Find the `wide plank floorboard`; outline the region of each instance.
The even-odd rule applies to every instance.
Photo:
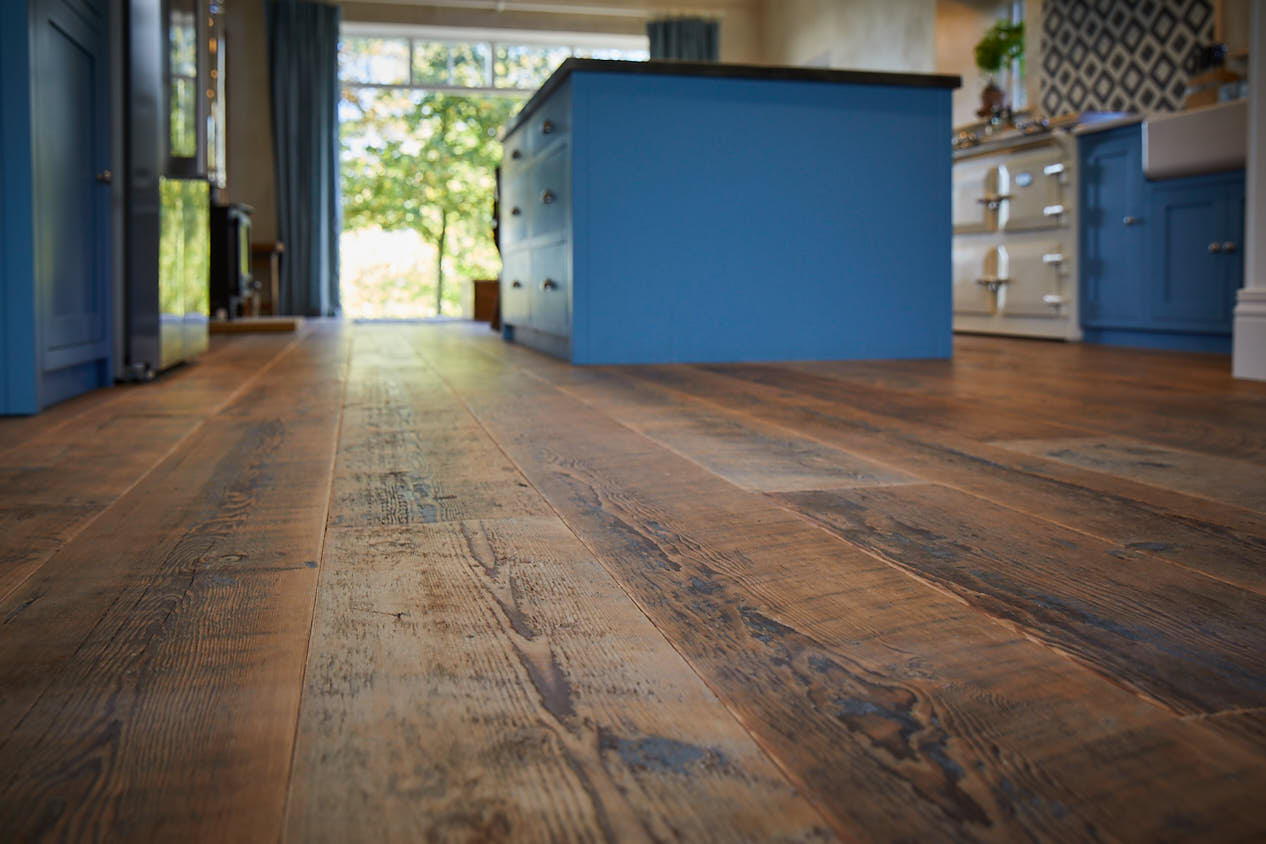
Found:
[[[877,841],[1256,841],[1265,838],[1266,530],[1259,471],[1266,460],[1266,386],[1230,380],[1226,358],[975,337],[957,338],[955,360],[572,367],[462,323],[363,325],[315,320],[296,336],[238,336],[155,382],[74,399],[35,419],[0,419],[0,837],[6,840]]]

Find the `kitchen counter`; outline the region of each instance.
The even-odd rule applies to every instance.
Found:
[[[961,77],[955,75],[907,73],[700,62],[674,61],[622,61],[570,58],[562,63],[546,82],[529,100],[507,126],[505,134],[511,133],[530,118],[545,101],[576,72],[648,76],[666,76],[717,79],[738,79],[933,88],[952,90],[961,86]]]
[[[502,255],[501,300],[504,337],[578,363],[591,364],[858,358],[948,357],[951,351],[950,276],[950,151],[942,141],[950,132],[950,93],[958,77],[662,62],[644,63],[568,60],[512,121],[504,138],[500,227]]]

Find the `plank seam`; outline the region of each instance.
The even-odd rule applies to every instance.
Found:
[[[347,392],[355,340],[353,333],[347,341],[347,349],[343,369],[337,420],[330,455],[326,504],[322,520],[321,538],[317,556],[318,569],[309,616],[309,626],[299,678],[299,698],[296,706],[286,778],[286,786],[277,842],[284,842],[289,824],[294,773],[308,669],[316,611],[325,571],[324,565],[326,542],[329,531],[329,519],[335,491],[335,471],[342,434]]]

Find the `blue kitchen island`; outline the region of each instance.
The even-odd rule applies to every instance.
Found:
[[[505,134],[500,197],[501,309],[504,337],[581,364],[750,361],[812,359],[945,358],[951,355],[950,93],[960,79],[949,76],[671,62],[630,62],[572,59],[565,62],[512,121]]]

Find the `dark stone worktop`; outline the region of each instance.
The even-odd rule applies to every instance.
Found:
[[[627,61],[568,58],[559,67],[507,125],[504,135],[508,136],[530,117],[544,100],[574,72],[594,72],[639,75],[661,75],[732,79],[749,79],[783,81],[804,81],[841,84],[878,85],[954,89],[961,86],[961,78],[955,75],[885,72],[873,71],[676,61]]]

